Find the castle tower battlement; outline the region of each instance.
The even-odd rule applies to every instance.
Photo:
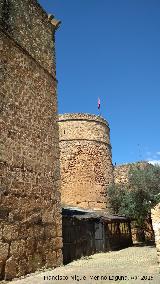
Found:
[[[113,180],[113,171],[110,138],[110,130],[108,122],[106,120],[99,116],[88,114],[79,113],[67,114],[59,115],[59,128],[60,144],[61,186],[61,190],[62,204],[66,205],[77,206],[82,208],[103,209],[109,206],[107,196],[107,187]]]
[[[88,114],[79,113],[75,114],[69,114],[59,115],[59,121],[60,125],[63,125],[62,129],[60,126],[60,141],[67,140],[67,141],[72,140],[79,140],[94,141],[96,142],[108,144],[109,147],[111,147],[110,142],[110,130],[108,122],[106,120],[99,116]],[[74,127],[74,132],[73,130]]]

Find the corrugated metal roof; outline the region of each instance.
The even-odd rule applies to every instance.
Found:
[[[76,207],[63,207],[62,210],[62,215],[68,217],[76,218],[80,220],[85,219],[94,219],[111,222],[118,221],[129,221],[130,219],[130,218],[123,216],[114,215],[110,215],[107,211],[103,210],[93,210],[83,209]]]

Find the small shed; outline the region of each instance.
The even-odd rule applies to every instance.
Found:
[[[115,250],[127,247],[132,245],[132,241],[131,228],[130,224],[131,222],[129,218],[123,216],[109,215],[107,212],[98,210],[84,210],[79,208],[73,207],[64,207],[62,210],[62,223],[63,245],[63,254],[64,264],[65,264],[82,257],[91,255],[97,252],[106,252],[111,250]]]

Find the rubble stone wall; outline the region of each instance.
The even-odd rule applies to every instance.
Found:
[[[54,31],[54,26],[47,20],[47,16],[37,3],[36,1],[27,0],[23,1],[17,0],[4,1],[0,0],[0,13],[1,19],[0,32],[1,44],[0,48],[1,52],[1,68],[0,72],[1,90],[1,99],[0,103],[1,115],[0,160],[0,171],[1,176],[0,187],[0,278],[8,280],[32,272],[44,266],[49,267],[57,266],[62,263],[62,228],[60,196],[59,136],[57,118],[57,106],[55,68],[54,56],[52,54],[54,50],[54,44],[52,34]]]
[[[142,169],[146,167],[147,166],[153,166],[151,165],[144,161],[145,162],[141,161],[143,162],[130,163],[121,165],[114,166],[114,180],[115,184],[122,184],[126,185],[128,182],[128,178],[129,172],[132,168],[137,167],[141,168]]]
[[[49,22],[47,13],[41,7],[36,0],[0,0],[0,25],[10,37],[16,41],[17,45],[22,49],[24,48],[26,53],[30,55],[35,60],[38,65],[39,62],[41,69],[44,68],[54,76],[56,71],[55,66],[55,61],[53,57],[53,51],[55,48],[55,43],[53,39],[53,33],[56,27]]]
[[[119,165],[114,167],[114,180],[115,184],[127,184],[128,182],[128,176],[130,168],[130,165],[126,164],[122,165]]]
[[[157,254],[159,266],[160,266],[160,202],[153,210],[152,208],[151,214],[152,218],[152,222],[155,235],[155,241],[157,250]]]
[[[113,180],[113,171],[110,138],[110,130],[107,122],[102,118],[94,115],[82,114],[67,114],[59,116],[60,149],[61,181],[61,186],[62,204],[84,208],[101,209],[109,208],[107,197],[107,187]]]

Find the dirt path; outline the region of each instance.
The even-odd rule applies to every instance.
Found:
[[[75,261],[65,266],[57,268],[53,270],[47,270],[46,272],[33,274],[30,276],[23,279],[10,282],[12,284],[62,284],[83,283],[87,284],[118,283],[122,284],[123,283],[128,284],[133,283],[137,284],[141,283],[154,284],[160,284],[160,278],[159,269],[157,265],[156,251],[155,247],[145,246],[143,247],[132,247],[118,251],[106,253],[101,253],[93,255],[87,258],[82,259],[78,261]]]

